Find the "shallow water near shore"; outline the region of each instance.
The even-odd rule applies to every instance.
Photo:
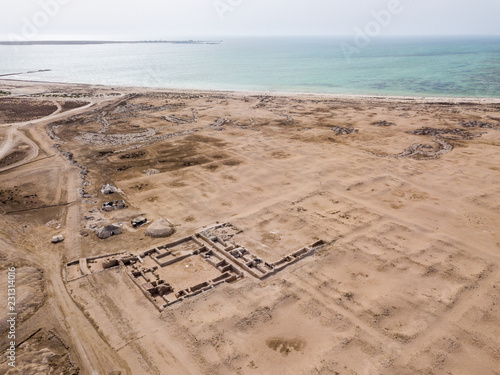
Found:
[[[56,82],[190,89],[237,90],[345,94],[462,97],[500,97],[500,38],[430,38],[410,39],[374,38],[366,47],[358,48],[352,39],[324,38],[239,38],[225,40],[220,44],[121,44],[0,46],[0,75],[22,73],[1,78]]]

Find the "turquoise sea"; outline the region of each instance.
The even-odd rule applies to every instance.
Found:
[[[347,56],[345,50],[346,44],[355,47],[354,40],[333,38],[290,38],[242,38],[226,39],[220,44],[124,44],[0,46],[0,75],[49,69],[50,71],[2,77],[6,78],[58,82],[189,89],[238,90],[348,94],[428,96],[463,97],[500,97],[500,38],[393,38],[375,38],[366,46]]]

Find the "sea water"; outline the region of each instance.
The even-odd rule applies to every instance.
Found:
[[[228,38],[219,44],[116,44],[0,46],[0,75],[50,69],[50,71],[8,76],[2,78],[57,82],[184,89],[236,90],[346,94],[460,97],[500,97],[500,38],[491,37],[445,38],[375,38],[366,45],[359,46],[347,38],[289,38]]]

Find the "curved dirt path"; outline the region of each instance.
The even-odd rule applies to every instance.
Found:
[[[25,126],[51,122],[65,117],[83,112],[92,106],[96,104],[96,101],[90,101],[87,105],[63,112],[60,103],[55,100],[52,100],[57,107],[56,111],[49,115],[39,119],[34,120],[8,124],[0,124],[0,127],[8,127],[6,140],[0,147],[0,160],[9,154],[18,144],[23,143],[27,144],[29,147],[29,151],[26,156],[26,157],[19,161],[10,165],[0,168],[0,172],[12,169],[24,164],[25,164],[34,159],[38,156],[39,150],[38,145],[18,129],[25,127]]]
[[[14,134],[16,130],[15,128],[11,128],[7,130],[7,137],[3,144],[1,145],[0,150],[0,159],[3,159],[10,151],[13,148],[14,144]]]
[[[50,243],[39,242],[39,250],[36,254],[16,247],[16,252],[21,256],[34,262],[42,267],[46,276],[48,298],[54,307],[52,312],[70,337],[70,345],[83,374],[96,375],[107,374],[113,371],[121,371],[122,375],[132,375],[126,363],[108,344],[99,334],[91,323],[75,303],[69,293],[63,280],[61,270],[64,262],[63,254],[80,246],[78,234],[68,230],[65,234],[65,241],[55,248]],[[0,124],[8,128],[7,139],[0,147],[0,155],[6,155],[21,142],[26,143],[30,146],[30,155],[19,162],[0,169],[0,173],[27,163],[37,156],[40,149],[46,152],[50,150],[53,143],[44,130],[43,125],[50,122],[84,112],[94,105],[98,105],[118,98],[114,97],[101,100],[92,100],[87,105],[65,112],[61,112],[62,108],[58,102],[56,111],[50,115],[37,120],[11,124]],[[61,212],[66,228],[77,228],[80,222],[81,206],[79,202],[77,193],[79,170],[67,162],[62,155],[56,152],[50,160],[51,167],[57,166],[60,171],[62,188],[61,199],[65,196],[67,202],[76,202],[70,205]],[[32,131],[36,134],[36,142],[32,140],[19,129],[33,125]],[[42,164],[36,169],[45,169]]]

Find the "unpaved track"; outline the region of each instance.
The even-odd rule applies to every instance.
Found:
[[[58,303],[59,308],[56,312],[67,329],[73,341],[74,347],[78,353],[84,374],[106,374],[111,371],[116,370],[122,371],[122,374],[132,374],[126,365],[122,365],[123,361],[99,335],[93,326],[75,304],[68,292],[61,276],[61,270],[63,262],[62,253],[51,253],[48,272],[49,276],[49,292]],[[78,199],[77,191],[79,169],[71,166],[61,155],[56,155],[57,160],[61,165],[67,178],[67,201],[74,201]],[[66,211],[66,228],[78,228],[81,214],[81,205],[77,203],[69,206]],[[64,242],[65,253],[80,246],[77,234],[73,232],[67,235]],[[78,108],[79,112],[83,112],[95,103],[90,103],[86,107]],[[44,138],[49,138],[44,134]]]
[[[0,150],[0,159],[4,158],[10,151],[13,148],[14,144],[14,134],[17,130],[14,128],[9,128],[7,131],[7,137],[4,143],[1,145]]]
[[[54,312],[61,322],[71,338],[74,348],[78,354],[82,368],[84,374],[106,374],[111,371],[115,370],[119,370],[123,373],[132,374],[121,364],[122,360],[119,357],[98,334],[95,329],[80,310],[76,306],[66,289],[60,273],[61,265],[61,257],[56,254],[52,254],[50,258],[50,264],[48,288],[49,295],[57,301],[58,307]]]
[[[0,147],[0,160],[10,153],[14,147],[21,143],[26,143],[29,147],[29,151],[26,157],[22,160],[13,164],[0,168],[0,172],[12,169],[20,166],[36,158],[39,153],[38,145],[34,142],[22,132],[19,130],[25,127],[35,125],[44,125],[50,122],[65,118],[69,116],[85,112],[89,108],[96,104],[96,101],[90,101],[90,103],[84,106],[64,112],[62,112],[62,107],[56,100],[52,100],[58,109],[48,116],[35,120],[9,124],[0,124],[0,127],[8,127],[6,140]]]
[[[49,275],[49,293],[58,304],[58,308],[55,312],[67,330],[73,342],[73,346],[78,353],[84,374],[105,374],[114,370],[120,370],[124,374],[131,374],[127,367],[120,364],[124,362],[99,335],[83,313],[75,304],[68,292],[61,276],[63,261],[62,252],[50,254],[49,269],[45,270]],[[57,160],[61,165],[64,174],[67,178],[67,187],[68,201],[78,200],[77,193],[79,169],[70,166],[62,156],[57,155]],[[77,203],[68,207],[66,211],[66,227],[73,228],[79,228],[81,205]],[[65,253],[79,246],[78,235],[73,232],[66,236],[64,243]]]
[[[71,233],[65,236],[65,241],[60,246],[48,248],[49,252],[42,249],[50,245],[41,244],[40,255],[18,248],[14,249],[18,255],[42,267],[47,279],[48,300],[55,306],[53,313],[66,331],[71,341],[70,346],[77,358],[83,374],[95,375],[100,374],[107,374],[112,371],[121,371],[121,374],[132,374],[125,363],[115,351],[106,343],[83,313],[77,306],[69,294],[62,277],[61,272],[64,260],[62,255],[80,245],[76,233]],[[6,140],[0,148],[0,158],[6,155],[17,145],[22,142],[30,145],[30,153],[24,160],[1,169],[0,173],[24,165],[37,157],[40,148],[46,151],[50,150],[52,143],[44,129],[44,124],[84,112],[95,105],[119,98],[114,97],[97,101],[93,100],[85,106],[61,113],[62,108],[59,103],[55,102],[58,108],[55,112],[48,116],[37,120],[11,124],[0,124],[9,127]],[[66,191],[66,201],[77,201],[77,194],[79,170],[68,163],[60,154],[56,153],[50,160],[41,163],[50,163],[50,168],[57,166],[64,178],[60,179],[60,183],[66,183],[60,188]],[[66,227],[77,228],[79,224],[81,209],[81,203],[77,202],[66,208],[62,216],[66,218]],[[36,133],[36,143],[18,129],[29,126]],[[49,166],[37,165],[35,169],[42,170]],[[6,248],[12,251],[12,244]]]

